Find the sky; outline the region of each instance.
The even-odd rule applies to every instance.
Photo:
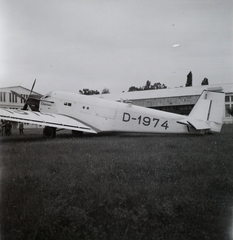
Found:
[[[199,86],[204,78],[208,78],[210,84],[233,83],[233,0],[227,0],[133,0],[40,0],[36,1],[28,0],[0,0],[0,87],[17,86],[19,85],[30,89],[35,78],[37,81],[34,90],[43,94],[53,90],[58,90],[76,92],[84,88],[101,91],[105,88],[109,89],[111,93],[120,93],[127,90],[132,86],[141,87],[149,80],[152,84],[159,82],[170,88],[185,86],[188,72],[192,71],[193,77],[193,86]]]

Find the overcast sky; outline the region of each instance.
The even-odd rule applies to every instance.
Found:
[[[119,93],[123,91],[127,91],[130,86],[143,86],[149,79],[152,83],[160,82],[171,88],[185,85],[188,72],[193,72],[193,85],[198,86],[205,77],[209,79],[209,84],[226,83],[233,82],[233,0],[108,0],[0,0],[1,7],[0,12],[0,87],[21,85],[30,89],[35,78],[38,80],[34,90],[41,93],[46,93],[52,90],[62,90],[76,92],[84,88],[102,91],[103,88],[109,88],[111,93]]]

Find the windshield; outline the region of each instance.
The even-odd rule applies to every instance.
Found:
[[[51,97],[52,93],[53,92],[49,92],[49,93],[43,96],[42,99],[47,99],[45,98]]]

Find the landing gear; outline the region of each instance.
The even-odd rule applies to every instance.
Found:
[[[56,137],[56,128],[54,127],[45,126],[43,130],[43,137],[48,138],[52,138]]]

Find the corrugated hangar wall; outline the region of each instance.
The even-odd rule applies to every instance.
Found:
[[[132,101],[135,105],[147,107],[153,108],[156,107],[171,106],[190,105],[194,105],[198,99],[199,97],[199,95],[191,96],[185,96],[173,97],[159,98],[141,99],[132,100]]]

